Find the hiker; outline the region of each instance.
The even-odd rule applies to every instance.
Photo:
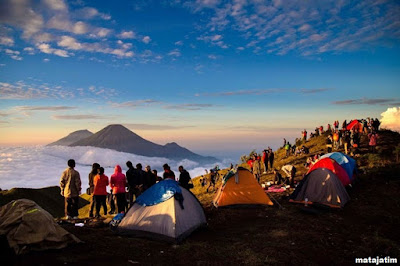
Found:
[[[346,130],[344,130],[342,134],[343,134],[343,142],[346,155],[347,153],[348,155],[348,150],[350,147],[350,132]]]
[[[339,148],[339,140],[340,136],[338,132],[336,130],[333,135],[333,148],[336,150],[340,149]]]
[[[287,142],[284,148],[285,148],[286,152],[286,156],[284,157],[288,157],[290,154],[290,152],[291,146],[289,142]]]
[[[334,124],[334,128],[336,132],[337,131],[339,126],[339,121],[337,120],[335,120],[333,124]]]
[[[190,174],[184,169],[182,165],[178,167],[178,169],[180,173],[179,180],[179,185],[189,190],[190,188],[189,183],[191,180]]]
[[[104,168],[99,166],[98,170],[98,174],[94,177],[94,182],[93,180],[94,186],[94,190],[93,194],[95,199],[96,209],[96,213],[95,217],[98,218],[100,217],[100,212],[101,206],[103,207],[104,215],[107,215],[107,207],[106,203],[107,191],[106,189],[109,184],[108,176],[104,175]]]
[[[140,195],[140,191],[137,187],[138,184],[136,184],[135,173],[136,169],[134,168],[132,162],[127,160],[126,165],[128,168],[127,172],[126,170],[126,175],[128,187],[128,201],[129,207],[132,206],[133,202],[133,197],[135,194],[135,199]]]
[[[332,135],[328,135],[328,136],[326,140],[327,153],[331,153],[332,151]]]
[[[146,184],[147,188],[149,188],[153,185],[156,184],[157,180],[157,176],[153,174],[153,172],[151,170],[150,164],[145,167],[145,179],[144,177]]]
[[[252,167],[253,174],[258,183],[260,183],[261,167],[261,165],[259,159],[256,157],[255,161],[253,163],[253,169]]]
[[[107,214],[114,214],[116,213],[115,198],[112,192],[114,191],[111,189],[110,188],[110,193],[107,193],[107,202],[110,206],[110,212]]]
[[[156,178],[156,183],[157,183],[161,181],[162,181],[162,179],[159,175],[158,177],[158,173],[157,170],[153,169],[152,172]]]
[[[324,131],[322,124],[319,128],[320,135],[321,135],[325,132]]]
[[[280,185],[281,184],[283,180],[282,176],[277,169],[275,169],[273,170],[274,176],[274,184]]]
[[[283,147],[285,147],[287,142],[285,138],[283,140]]]
[[[145,171],[142,170],[142,166],[141,163],[137,163],[139,164],[136,164],[136,169],[134,173],[134,178],[138,184],[137,187],[140,191],[140,193],[143,193],[147,188],[147,186],[145,178]]]
[[[112,192],[117,206],[118,213],[125,213],[126,203],[126,197],[125,192],[126,194],[125,188],[127,184],[126,183],[126,178],[124,174],[122,172],[120,165],[116,165],[114,170],[114,174],[112,176],[111,174],[110,183],[110,187],[112,188]]]
[[[100,167],[101,166],[97,163],[93,163],[91,172],[90,172],[88,176],[89,184],[89,195],[91,195],[90,200],[89,213],[89,217],[92,218],[95,205],[93,193],[94,191],[94,185],[93,181],[95,176],[98,174],[98,170]]]
[[[274,159],[274,153],[271,148],[269,148],[268,159],[269,159],[270,169],[273,169]]]
[[[373,129],[376,133],[377,132],[379,131],[379,127],[381,123],[378,119],[379,118],[375,118],[374,122],[373,123]]]
[[[320,135],[319,132],[319,128],[317,127],[315,128],[315,132],[314,136],[319,136]]]
[[[379,137],[378,135],[375,131],[371,131],[373,132],[368,134],[369,142],[370,149],[372,153],[375,153],[376,149],[377,141]]]
[[[67,219],[77,219],[79,214],[78,215],[78,210],[79,196],[81,193],[81,181],[79,172],[74,169],[75,165],[75,160],[71,159],[67,162],[68,168],[64,170],[60,179],[61,194],[65,199],[65,215]]]
[[[171,170],[169,165],[168,164],[164,164],[163,167],[164,170],[163,177],[164,180],[168,179],[175,180],[175,175],[173,171]]]
[[[347,126],[347,123],[345,119],[342,124],[342,129],[345,130],[346,130]]]
[[[296,173],[297,170],[295,166],[291,165],[284,165],[281,170],[285,172],[286,176],[286,182],[285,182],[288,186],[290,183],[290,187],[294,188],[294,180]]]
[[[331,125],[329,124],[327,124],[327,128],[326,132],[331,133],[332,129],[331,130]]]
[[[208,192],[209,189],[212,185],[214,191],[215,189],[216,175],[214,170],[212,169],[210,169],[210,182],[209,186],[208,186],[206,191]]]
[[[263,150],[262,162],[263,164],[264,169],[264,173],[267,173],[268,169],[268,167],[269,155],[267,150]]]
[[[302,133],[303,141],[307,141],[307,132],[305,128],[303,132],[302,130]]]

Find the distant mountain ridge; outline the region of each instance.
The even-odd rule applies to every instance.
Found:
[[[86,130],[81,130],[75,131],[71,133],[67,136],[56,141],[47,145],[48,146],[60,145],[61,146],[67,146],[76,142],[80,140],[84,139],[93,135],[93,133],[85,129]]]
[[[141,137],[122,125],[116,124],[112,125],[109,125],[98,132],[87,137],[65,145],[66,146],[90,146],[110,149],[150,157],[163,157],[177,160],[186,159],[203,163],[213,163],[217,161],[216,158],[208,156],[202,156],[192,152],[174,142],[163,145],[156,144]],[[60,142],[58,140],[54,143]]]

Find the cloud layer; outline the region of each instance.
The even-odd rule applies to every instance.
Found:
[[[105,149],[90,147],[70,147],[54,146],[50,147],[36,146],[34,147],[22,147],[8,148],[0,147],[0,181],[2,189],[9,189],[15,187],[42,188],[48,186],[58,186],[62,172],[67,166],[67,160],[73,158],[77,164],[76,169],[80,174],[82,183],[83,191],[88,187],[88,181],[87,177],[91,169],[91,166],[95,161],[105,168],[105,173],[109,178],[113,173],[114,166],[118,164],[126,171],[126,161],[130,160],[135,165],[140,162],[143,165],[150,165],[152,169],[157,169],[162,176],[162,166],[165,162],[169,164],[177,177],[179,177],[178,166],[182,165],[188,170],[193,178],[204,173],[204,169],[210,169],[216,165],[201,165],[189,160],[175,161],[164,158],[151,157],[147,157]],[[214,162],[222,167],[226,167],[228,162]]]

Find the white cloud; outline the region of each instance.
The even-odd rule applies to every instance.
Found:
[[[46,58],[42,60],[45,62],[49,62],[51,60],[47,58]]]
[[[176,44],[174,45],[181,46],[183,45],[183,41],[178,41],[174,43]]]
[[[385,112],[381,113],[382,118],[381,119],[381,127],[384,128],[390,129],[395,131],[399,131],[400,133],[400,107],[391,107],[393,108],[388,108]]]
[[[18,51],[13,50],[9,49],[6,49],[3,51],[13,59],[18,61],[22,61],[20,60],[24,59],[20,56],[20,52]]]
[[[15,45],[14,44],[14,42],[13,38],[5,36],[0,36],[0,45],[11,46]]]
[[[67,7],[63,0],[42,0],[47,6],[48,7],[51,9],[59,11],[66,11],[67,9]]]
[[[92,7],[85,7],[75,12],[83,19],[92,19],[98,17],[99,17],[104,20],[110,20],[111,18],[111,16],[110,15],[99,12],[98,10]]]
[[[49,44],[45,43],[41,43],[37,45],[37,48],[42,52],[48,54],[52,54],[57,55],[61,57],[68,57],[70,56],[67,51],[60,49],[51,48],[51,46]]]
[[[84,22],[80,21],[79,21],[75,23],[73,27],[72,32],[76,34],[84,34],[88,32],[88,27]]]
[[[151,38],[148,36],[144,36],[146,37],[143,37],[142,41],[147,44],[151,41]]]
[[[122,31],[121,33],[116,36],[122,39],[131,39],[135,38],[135,33],[132,31]]]
[[[22,50],[24,51],[31,55],[33,55],[35,51],[34,48],[30,47],[26,47]]]
[[[83,48],[83,47],[75,38],[68,36],[62,36],[60,41],[56,44],[58,44],[58,46],[63,47],[67,49],[74,50],[79,50]]]
[[[217,58],[217,56],[213,54],[208,55],[208,58],[214,60],[218,59]]]
[[[180,53],[179,49],[175,49],[171,51],[167,54],[170,56],[176,57],[180,57],[181,55],[181,51]]]
[[[1,0],[1,8],[0,23],[11,25],[11,26],[20,28],[23,32],[22,37],[26,39],[37,33],[42,29],[44,25],[44,21],[42,16],[33,10],[30,1],[23,1]]]

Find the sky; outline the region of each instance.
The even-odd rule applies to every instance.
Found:
[[[122,124],[148,140],[163,144],[174,141],[200,154],[222,155],[227,152],[240,153],[270,146],[274,148],[281,144],[283,137],[292,138],[299,137],[302,129],[313,130],[316,126],[330,124],[335,120],[375,117],[383,120],[383,124],[400,131],[400,2],[395,0],[333,1],[196,0],[188,1],[137,0],[125,1],[1,0],[0,5],[0,146],[33,145],[50,143],[76,130],[87,129],[95,133],[110,124]]]

